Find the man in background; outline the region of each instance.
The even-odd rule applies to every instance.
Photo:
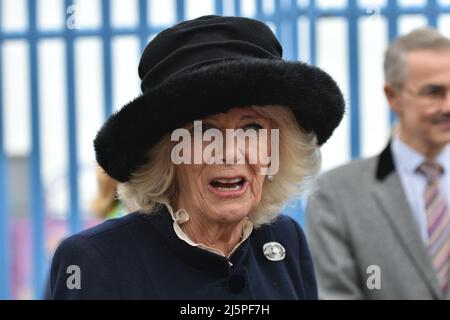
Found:
[[[324,174],[318,181],[317,193],[310,198],[308,204],[308,225],[309,239],[317,273],[319,288],[319,297],[323,299],[449,299],[450,209],[450,40],[432,29],[425,28],[413,31],[390,44],[385,56],[385,93],[391,107],[398,117],[398,124],[389,144],[379,156],[363,160],[358,160]]]

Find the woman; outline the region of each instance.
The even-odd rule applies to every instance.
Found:
[[[58,299],[282,299],[317,299],[317,290],[312,261],[304,235],[298,224],[288,217],[279,216],[282,206],[290,197],[301,195],[307,181],[316,174],[320,166],[320,147],[330,136],[341,120],[344,108],[342,96],[335,82],[323,71],[298,62],[282,61],[282,48],[269,28],[259,21],[236,17],[204,16],[175,26],[160,33],[145,49],[139,65],[143,94],[111,117],[100,130],[94,142],[98,162],[108,175],[120,182],[117,193],[128,207],[136,207],[138,211],[119,219],[111,220],[65,240],[55,254],[52,265],[50,287],[52,297]],[[256,138],[257,143],[240,145],[238,134],[220,144],[220,138],[229,130]],[[194,135],[194,141],[180,141],[181,134]],[[211,148],[211,141],[217,142],[218,148]],[[201,137],[199,152],[198,148],[198,131]],[[270,161],[262,157],[266,150]]]

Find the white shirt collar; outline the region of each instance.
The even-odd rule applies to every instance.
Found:
[[[416,173],[416,170],[427,158],[412,148],[401,140],[398,135],[395,135],[393,139],[392,146],[392,150],[396,164],[396,169],[406,173],[412,174]],[[441,152],[436,158],[436,160],[444,169],[445,174],[450,173],[450,144],[448,144]]]
[[[445,175],[450,174],[450,142],[436,158],[436,161],[443,167]]]
[[[236,250],[250,235],[253,230],[253,224],[248,218],[244,224],[241,239],[237,245],[232,249],[228,256],[219,250],[200,243],[196,243],[190,239],[188,235],[180,228],[181,224],[186,223],[190,218],[188,212],[184,209],[180,209],[174,212],[172,207],[167,203],[164,202],[164,204],[167,208],[174,222],[173,224],[174,230],[178,237],[193,247],[197,247],[214,253],[229,258]]]

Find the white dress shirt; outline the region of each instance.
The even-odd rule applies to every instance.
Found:
[[[391,149],[393,156],[394,164],[399,175],[406,197],[418,226],[423,241],[426,245],[428,241],[427,220],[424,199],[424,194],[427,184],[426,178],[415,170],[426,160],[426,157],[416,151],[401,140],[398,135],[393,138]],[[444,194],[447,201],[447,205],[450,205],[450,143],[443,150],[435,159],[444,169],[444,173],[440,179],[440,189]]]

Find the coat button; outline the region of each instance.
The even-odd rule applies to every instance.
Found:
[[[230,291],[234,293],[238,293],[242,292],[246,285],[246,283],[245,276],[241,274],[237,273],[233,273],[235,274],[230,275],[227,282],[227,286]]]
[[[263,252],[266,258],[271,261],[280,261],[284,259],[286,255],[286,251],[285,249],[280,243],[276,242],[270,242],[263,245]]]

